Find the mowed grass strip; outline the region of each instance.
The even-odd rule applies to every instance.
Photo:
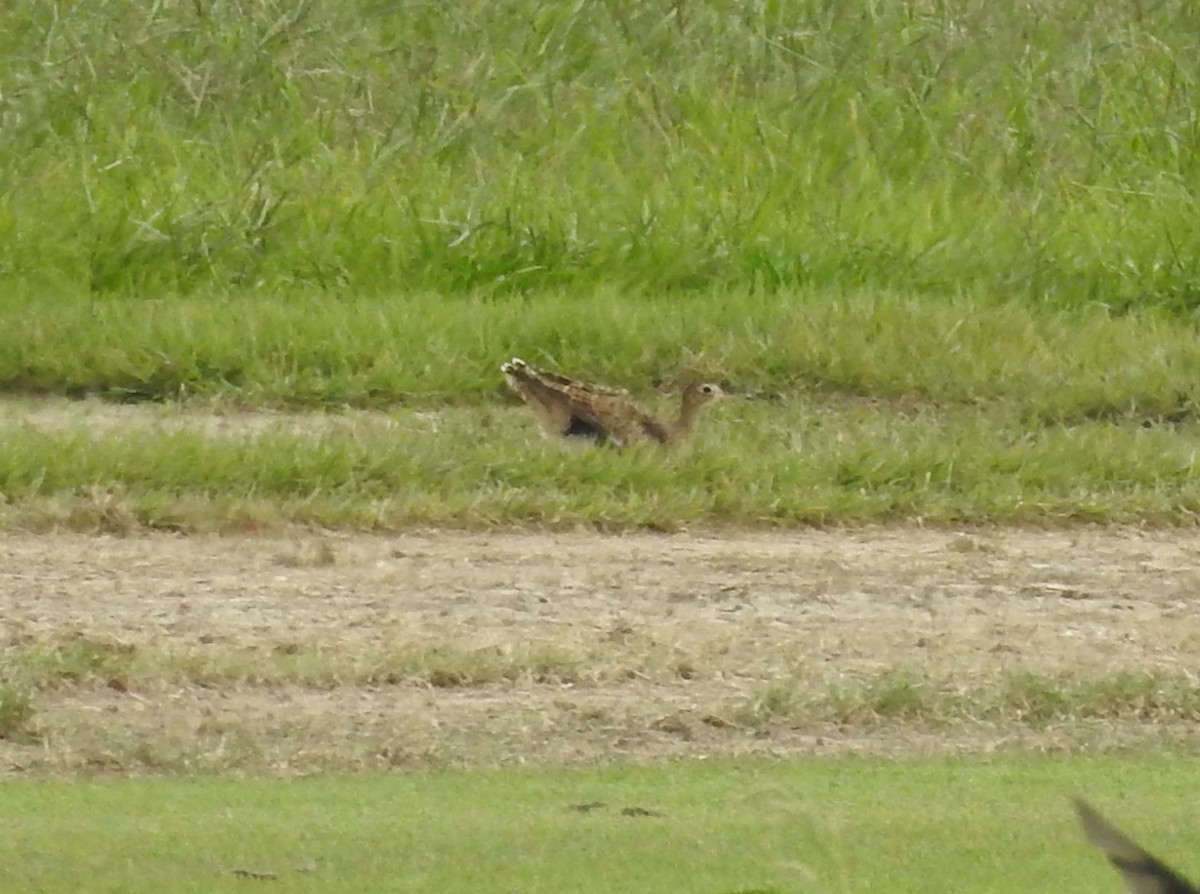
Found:
[[[1149,847],[1195,878],[1193,800],[1180,794],[1200,784],[1200,766],[1194,758],[1161,755],[1149,757],[1055,758],[1036,756],[982,760],[871,760],[850,758],[785,762],[683,762],[666,766],[571,770],[480,771],[271,780],[197,778],[74,783],[5,783],[6,829],[0,840],[0,866],[13,889],[72,892],[242,891],[257,878],[277,891],[481,893],[507,891],[601,894],[613,892],[923,892],[957,889],[1005,894],[1013,890],[1120,891],[1120,880],[1079,831],[1068,799],[1083,794]]]
[[[433,293],[352,300],[319,293],[243,293],[156,301],[43,300],[34,309],[17,302],[0,303],[0,391],[100,397],[125,402],[214,398],[244,406],[416,408],[492,404],[506,394],[498,365],[514,355],[589,380],[621,385],[638,394],[678,388],[697,377],[716,381],[733,394],[788,397],[811,393],[875,397],[936,404],[1011,401],[1031,423],[1108,419],[1192,418],[1198,413],[1195,383],[1200,377],[1197,329],[1188,319],[1151,310],[1116,315],[1101,304],[1065,311],[1042,303],[987,299],[978,295],[926,297],[895,291],[790,289],[771,295],[721,289],[688,298],[623,292],[610,286],[584,292],[551,291],[524,298],[453,300]]]
[[[1068,425],[1030,423],[1020,408],[1001,403],[934,408],[856,400],[779,401],[736,399],[711,407],[694,441],[678,450],[576,448],[542,441],[528,413],[520,407],[299,417],[265,425],[256,416],[244,433],[231,418],[225,432],[206,431],[210,418],[168,413],[90,432],[86,421],[39,428],[11,418],[0,426],[0,521],[9,526],[126,531],[142,527],[181,530],[256,528],[292,522],[362,529],[395,529],[427,523],[475,527],[506,524],[672,530],[691,524],[785,525],[883,522],[917,518],[929,523],[1108,522],[1191,523],[1200,505],[1195,423],[1091,421]]]

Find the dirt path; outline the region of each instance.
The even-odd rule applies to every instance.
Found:
[[[632,536],[428,533],[381,537],[301,533],[291,537],[130,537],[4,535],[0,540],[0,643],[14,674],[44,673],[55,650],[85,642],[133,656],[130,679],[58,680],[35,695],[40,743],[0,742],[0,775],[197,770],[285,773],[392,766],[534,762],[571,763],[744,753],[921,753],[1020,747],[1104,747],[1187,733],[1112,722],[1061,729],[1022,726],[749,722],[747,712],[770,686],[794,678],[817,690],[895,671],[982,687],[1016,670],[1084,676],[1124,670],[1192,673],[1200,653],[1200,539],[1186,531],[1093,530],[956,532],[897,528],[854,531]],[[400,653],[492,669],[477,679],[437,681],[415,664],[406,675],[372,673]],[[535,657],[553,655],[566,672],[539,673]]]

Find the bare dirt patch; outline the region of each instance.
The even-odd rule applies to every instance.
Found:
[[[200,771],[288,773],[401,766],[579,763],[714,755],[858,752],[912,754],[1022,748],[1101,748],[1158,745],[1191,737],[1189,727],[1116,720],[1036,725],[1000,722],[749,722],[746,707],[781,679],[818,689],[893,669],[983,688],[1016,671],[1087,676],[1129,671],[1191,675],[1199,652],[1200,543],[1191,532],[1119,529],[932,531],[908,527],[859,531],[658,535],[416,533],[385,537],[300,532],[288,537],[5,535],[0,540],[0,643],[15,678],[29,669],[11,661],[78,642],[101,645],[144,660],[134,677],[41,681],[34,695],[39,742],[0,741],[0,774],[54,774]],[[440,654],[506,671],[469,680],[370,672],[398,652]],[[306,656],[321,672],[294,675],[258,669],[289,655]],[[567,672],[538,673],[530,655],[558,655]],[[195,668],[232,665],[248,671],[207,676]]]
[[[396,414],[381,411],[343,408],[333,411],[298,411],[242,407],[214,402],[120,404],[95,398],[75,399],[50,396],[26,397],[0,395],[0,423],[20,426],[46,434],[86,431],[95,436],[118,433],[145,435],[189,431],[209,436],[247,437],[269,432],[301,432],[309,435],[367,427],[387,430],[403,426],[436,427],[437,412],[408,411],[400,421]]]

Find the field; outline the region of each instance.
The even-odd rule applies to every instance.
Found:
[[[1200,635],[1192,607],[1198,549],[1191,533],[1121,529],[928,531],[907,527],[785,534],[631,535],[413,532],[389,537],[298,532],[289,537],[10,535],[4,543],[5,677],[35,691],[34,713],[0,741],[9,823],[0,852],[14,885],[72,891],[86,872],[113,890],[235,890],[250,872],[273,875],[283,890],[473,891],[490,884],[527,891],[699,890],[928,890],[940,878],[968,880],[973,891],[1009,891],[1016,880],[1073,892],[1118,885],[1074,831],[1067,798],[1081,792],[1129,818],[1166,853],[1187,853],[1185,781],[1198,773],[1192,753],[1200,706],[1188,660]],[[115,777],[134,781],[76,784],[18,781]]]
[[[1083,892],[1107,873],[1073,830],[1067,798],[1082,791],[1137,818],[1157,845],[1183,852],[1186,809],[1173,806],[1190,776],[1200,704],[1188,663],[1200,633],[1191,605],[1198,549],[1191,534],[1123,529],[928,531],[910,527],[782,534],[632,535],[413,532],[389,537],[298,532],[291,537],[11,535],[5,540],[6,678],[36,693],[31,714],[0,742],[0,763],[10,778],[173,777],[183,782],[8,783],[12,880],[47,890],[72,890],[87,867],[114,890],[234,890],[249,872],[272,874],[286,890],[476,891],[485,878],[525,891],[687,890],[876,890],[886,878],[897,891],[929,891],[932,878],[970,879],[973,891],[1008,890],[1016,878]],[[98,844],[57,845],[65,816]],[[305,777],[295,782],[245,782],[259,776]],[[585,815],[569,807],[601,802]]]
[[[1167,854],[1188,854],[1199,701],[1195,649],[1200,257],[1200,21],[1189,4],[1026,2],[467,2],[17,3],[0,31],[0,770],[9,818],[0,822],[0,883],[36,890],[221,890],[265,882],[278,890],[765,892],[1119,887],[1073,826],[1068,796],[1083,793]],[[497,371],[511,356],[619,386],[662,415],[691,380],[714,381],[730,394],[679,449],[573,449],[544,441]]]
[[[287,782],[210,778],[5,786],[7,832],[0,842],[1,876],[14,890],[181,891],[442,891],[460,894],[486,889],[550,892],[673,890],[742,894],[796,891],[936,891],[936,878],[952,878],[968,890],[998,894],[1018,887],[1079,892],[1121,889],[1114,875],[1077,836],[1066,798],[1085,783],[1097,799],[1143,817],[1129,828],[1173,857],[1187,854],[1186,810],[1163,810],[1177,792],[1179,773],[1195,773],[1195,760],[1153,758],[1092,760],[886,761],[844,758],[827,762],[694,762],[665,766],[309,778]],[[1138,795],[1123,794],[1136,779]]]
[[[1190,610],[1198,549],[1191,535],[1126,529],[929,531],[909,527],[792,534],[648,535],[411,533],[398,536],[298,535],[294,538],[11,536],[6,543],[6,676],[39,693],[27,730],[41,746],[0,743],[9,772],[51,776],[182,773],[295,774],[455,767],[643,763],[668,759],[858,754],[903,757],[1027,751],[1069,753],[1193,748],[1200,703],[1187,659],[1200,639],[1200,625]]]

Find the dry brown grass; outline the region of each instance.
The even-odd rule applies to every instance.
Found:
[[[379,538],[294,531],[279,537],[9,536],[0,581],[6,601],[0,668],[28,697],[25,725],[43,740],[36,748],[10,737],[0,743],[0,764],[27,773],[299,772],[332,768],[640,761],[703,755],[815,753],[927,754],[1032,749],[1080,751],[1185,745],[1193,741],[1200,707],[1191,671],[1179,661],[1200,644],[1200,622],[1191,610],[1197,549],[1185,533],[1101,529],[930,531],[902,528],[844,532],[603,537],[583,534],[466,535],[442,532]]]

